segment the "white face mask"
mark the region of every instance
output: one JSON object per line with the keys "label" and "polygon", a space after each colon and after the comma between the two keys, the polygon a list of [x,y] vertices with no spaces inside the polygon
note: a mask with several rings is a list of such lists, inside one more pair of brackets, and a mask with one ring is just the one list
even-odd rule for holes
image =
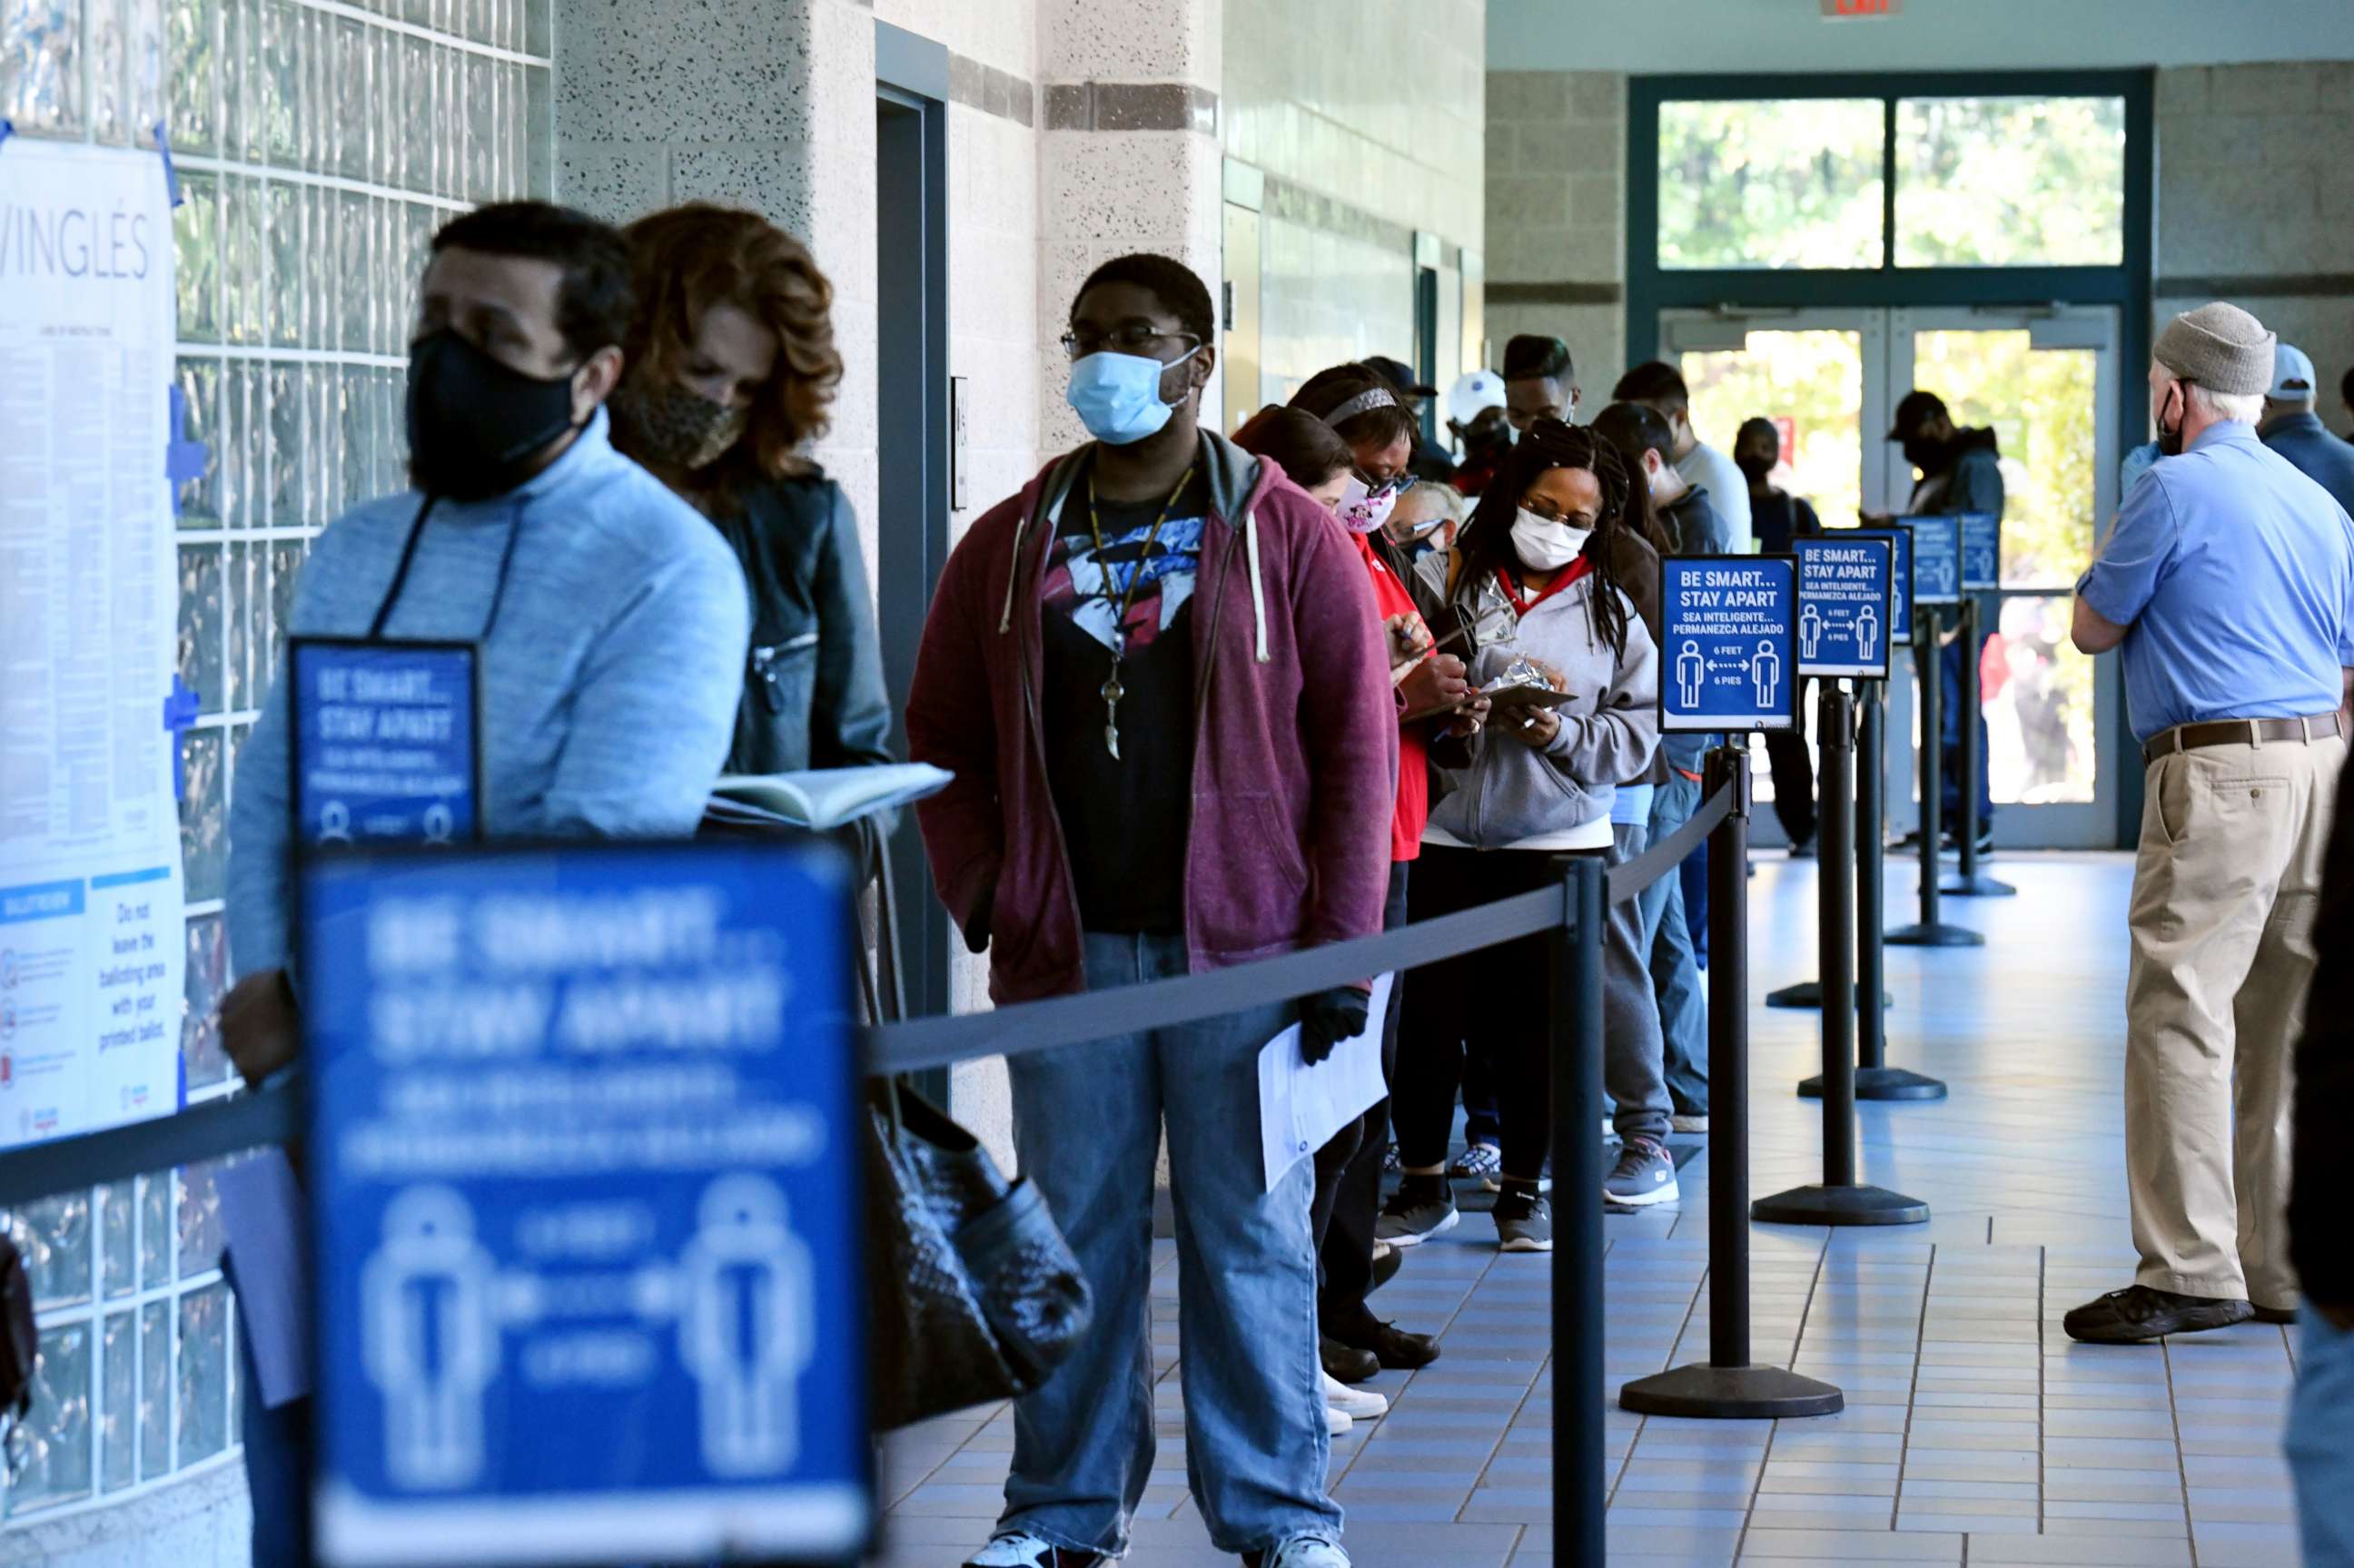
{"label": "white face mask", "polygon": [[1522,507],[1517,510],[1511,536],[1520,560],[1532,570],[1553,572],[1566,567],[1580,556],[1594,531],[1543,517]]}

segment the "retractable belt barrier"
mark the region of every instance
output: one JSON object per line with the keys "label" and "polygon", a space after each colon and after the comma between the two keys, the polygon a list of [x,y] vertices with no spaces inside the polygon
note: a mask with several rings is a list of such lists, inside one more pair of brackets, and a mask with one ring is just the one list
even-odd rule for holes
{"label": "retractable belt barrier", "polygon": [[[1717,1075],[1711,1128],[1710,1257],[1712,1328],[1710,1361],[1628,1384],[1622,1402],[1639,1410],[1649,1383],[1663,1413],[1746,1417],[1816,1414],[1839,1408],[1839,1391],[1775,1368],[1750,1366],[1747,1224],[1745,868],[1749,792],[1746,752],[1729,746],[1710,754],[1708,799],[1681,828],[1636,859],[1607,870],[1596,856],[1564,857],[1561,884],[1405,927],[1209,973],[1011,1006],[984,1013],[917,1019],[867,1029],[864,1043],[870,1073],[895,1074],[989,1056],[1017,1054],[1225,1015],[1541,934],[1549,936],[1547,981],[1551,1001],[1557,1243],[1553,1257],[1554,1561],[1589,1566],[1605,1563],[1606,1393],[1601,1319],[1604,1201],[1601,1189],[1602,999],[1606,910],[1671,874],[1694,850],[1712,840],[1711,1060]],[[145,1122],[0,1153],[0,1207],[295,1139],[302,1127],[302,1086],[298,1079]]]}

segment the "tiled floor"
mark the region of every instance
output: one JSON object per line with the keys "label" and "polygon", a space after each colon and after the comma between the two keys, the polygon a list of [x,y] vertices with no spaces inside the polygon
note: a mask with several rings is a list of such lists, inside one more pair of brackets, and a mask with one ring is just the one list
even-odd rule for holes
{"label": "tiled floor", "polygon": [[[1839,1383],[1849,1407],[1837,1416],[1784,1423],[1646,1420],[1612,1411],[1611,1565],[1960,1563],[2296,1568],[2293,1505],[2279,1444],[2294,1335],[2255,1325],[2143,1349],[2075,1346],[2058,1327],[2066,1308],[2129,1280],[2119,1095],[2127,860],[2115,856],[2011,857],[1998,863],[2018,899],[1948,902],[1946,916],[1988,933],[1983,950],[1889,949],[1890,1059],[1946,1078],[1948,1101],[1862,1107],[1861,1177],[1931,1202],[1927,1226],[1834,1231],[1760,1225],[1753,1230],[1755,1355]],[[1421,1374],[1380,1379],[1395,1409],[1334,1444],[1333,1482],[1360,1568],[1491,1568],[1551,1563],[1546,1259],[1497,1255],[1489,1222],[1469,1214],[1454,1234],[1418,1249],[1376,1304],[1410,1329],[1443,1331],[1444,1359]],[[1681,1207],[1611,1220],[1605,1303],[1609,1374],[1616,1381],[1706,1356],[1705,1155],[1683,1171]],[[891,1568],[949,1568],[988,1533],[1012,1446],[1010,1415],[1001,1408],[939,1421],[894,1438],[885,1454]],[[1754,1009],[1753,1195],[1819,1178],[1820,1111],[1789,1091],[1819,1060],[1818,1017]],[[1161,1457],[1129,1561],[1141,1568],[1204,1568],[1235,1561],[1214,1553],[1185,1491],[1176,1375],[1161,1383]],[[1753,980],[1764,990],[1813,975],[1813,865],[1766,853],[1752,885]],[[1158,1290],[1170,1308],[1157,1340],[1164,1370],[1175,1366],[1174,1267],[1163,1245]],[[1908,920],[1914,874],[1903,863],[1890,873],[1891,918]]]}

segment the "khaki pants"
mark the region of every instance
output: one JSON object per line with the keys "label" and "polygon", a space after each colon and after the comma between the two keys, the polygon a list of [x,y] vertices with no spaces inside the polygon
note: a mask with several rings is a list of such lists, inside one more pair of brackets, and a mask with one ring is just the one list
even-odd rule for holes
{"label": "khaki pants", "polygon": [[2139,1283],[2163,1290],[2284,1308],[2296,1305],[2296,1281],[2286,1247],[2285,1212],[2290,1167],[2291,1065],[2316,957],[2312,937],[2345,741],[2332,737],[2210,747],[2170,754],[2149,765],[2130,917],[2132,944],[2125,1091],[2127,1167]]}

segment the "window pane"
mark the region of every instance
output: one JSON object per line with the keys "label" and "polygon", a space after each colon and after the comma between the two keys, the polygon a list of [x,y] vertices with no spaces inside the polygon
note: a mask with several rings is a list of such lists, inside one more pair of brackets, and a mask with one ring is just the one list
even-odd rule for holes
{"label": "window pane", "polygon": [[1742,351],[1683,352],[1680,366],[1691,392],[1692,427],[1718,449],[1730,451],[1740,426],[1754,416],[1781,421],[1787,446],[1771,482],[1811,503],[1821,518],[1841,526],[1855,520],[1861,499],[1862,364],[1861,335],[1852,330],[1750,331]]}
{"label": "window pane", "polygon": [[2115,265],[2123,261],[2125,119],[2121,98],[1999,98],[1901,99],[1897,111],[1896,260],[1899,266]]}
{"label": "window pane", "polygon": [[1883,261],[1883,108],[1879,99],[1663,102],[1659,111],[1659,265],[1664,269],[1879,268]]}
{"label": "window pane", "polygon": [[2093,801],[2095,790],[2094,660],[2075,651],[2068,636],[2073,600],[2067,596],[2008,598],[2001,602],[1998,634],[1988,639],[1980,667],[1983,713],[1988,726],[1988,781],[1995,802],[2037,804]]}
{"label": "window pane", "polygon": [[1914,386],[1939,393],[1960,427],[1990,427],[1998,433],[2006,495],[2001,581],[2005,587],[2059,588],[2072,583],[2091,557],[2096,502],[2095,353],[2089,349],[2034,349],[2026,330],[1919,331],[1914,336]]}

